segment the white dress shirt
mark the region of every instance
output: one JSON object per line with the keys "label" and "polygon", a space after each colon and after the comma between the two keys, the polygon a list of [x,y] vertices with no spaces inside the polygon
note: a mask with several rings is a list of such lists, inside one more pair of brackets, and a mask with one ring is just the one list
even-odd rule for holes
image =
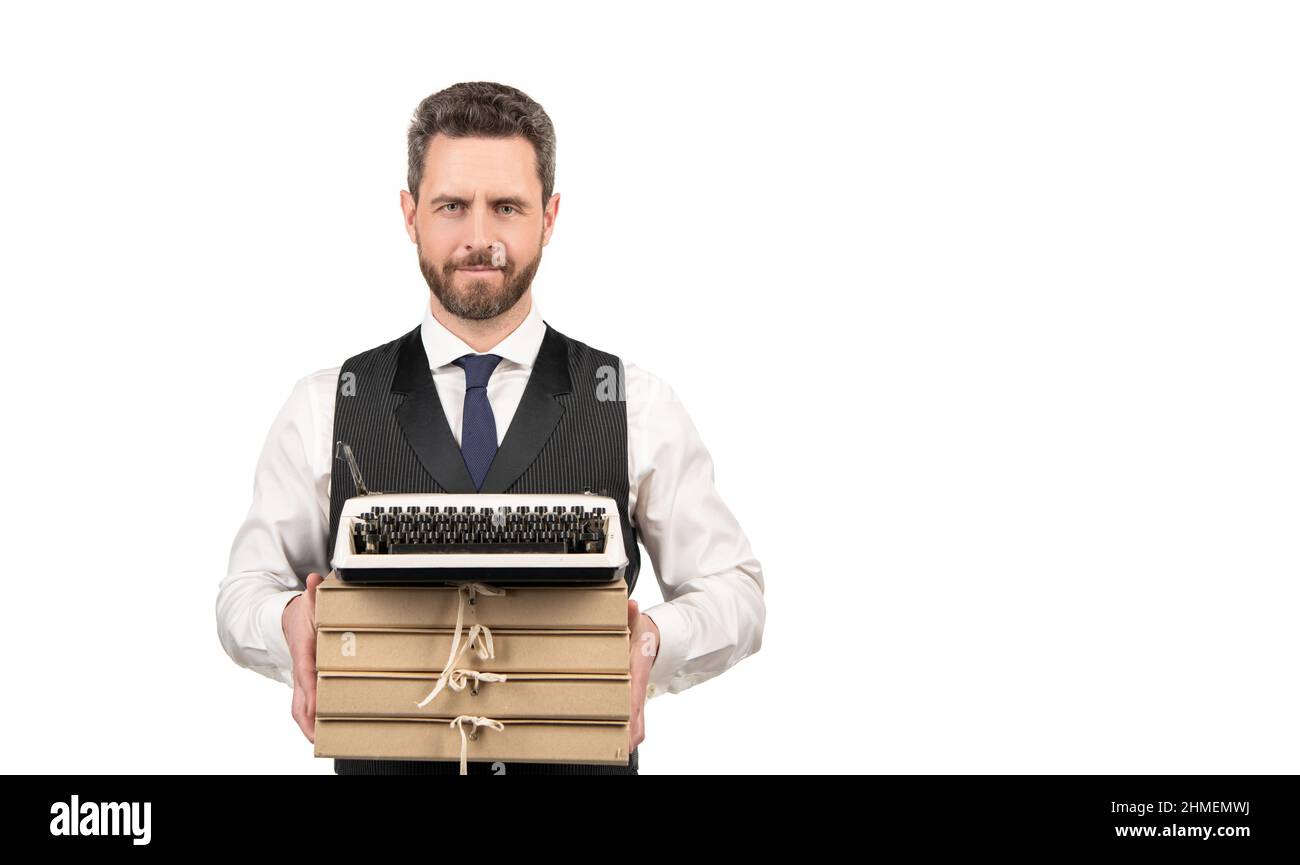
{"label": "white dress shirt", "polygon": [[[629,516],[652,563],[665,601],[643,610],[659,628],[660,644],[647,691],[648,697],[682,690],[717,675],[760,648],[765,616],[764,579],[745,534],[715,488],[712,460],[680,401],[663,381],[634,365],[625,364],[626,407],[628,428]],[[227,575],[221,582],[215,610],[222,647],[236,663],[292,686],[292,664],[280,617],[286,604],[303,590],[307,574],[330,572],[326,553],[333,460],[333,417],[340,367],[333,367],[301,378],[271,426],[256,469],[252,505],[233,543]],[[489,381],[487,390],[500,444],[520,402],[546,330],[534,301],[526,320],[487,353],[502,356]],[[451,433],[460,441],[466,374],[451,361],[476,352],[444,327],[426,310],[420,333]]]}

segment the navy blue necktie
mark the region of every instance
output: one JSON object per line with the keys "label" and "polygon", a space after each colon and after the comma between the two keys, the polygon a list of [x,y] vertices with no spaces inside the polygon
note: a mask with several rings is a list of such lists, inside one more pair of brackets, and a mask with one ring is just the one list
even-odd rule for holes
{"label": "navy blue necktie", "polygon": [[498,447],[494,416],[486,391],[488,381],[502,357],[491,354],[463,356],[452,362],[464,370],[466,379],[461,442],[462,455],[475,486],[476,491],[481,489]]}

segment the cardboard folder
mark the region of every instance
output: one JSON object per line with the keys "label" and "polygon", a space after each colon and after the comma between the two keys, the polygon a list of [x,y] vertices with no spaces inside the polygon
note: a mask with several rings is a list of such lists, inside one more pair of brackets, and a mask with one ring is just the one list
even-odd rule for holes
{"label": "cardboard folder", "polygon": [[[467,725],[466,755],[469,761],[560,762],[625,765],[629,762],[630,727],[626,721],[572,721],[548,719],[501,720],[504,729],[479,728],[471,734]],[[451,718],[421,719],[338,718],[323,717],[318,712],[315,731],[315,756],[351,759],[370,759],[459,760],[461,753],[461,733],[449,725]]]}
{"label": "cardboard folder", "polygon": [[[483,623],[493,628],[618,630],[627,626],[627,584],[621,577],[615,581],[597,585],[497,587],[504,595],[475,594],[473,603],[464,603],[465,624]],[[362,628],[453,628],[457,619],[458,588],[445,586],[377,586],[346,583],[331,575],[319,585],[316,597],[316,624],[321,627]],[[490,572],[485,572],[485,582],[490,582]]]}
{"label": "cardboard folder", "polygon": [[[471,648],[456,666],[481,671],[502,672],[627,673],[629,669],[629,632],[625,624],[621,631],[492,630],[495,658],[483,660]],[[353,629],[317,628],[317,669],[321,671],[418,672],[442,672],[451,651],[454,632],[449,629]]]}
{"label": "cardboard folder", "polygon": [[447,687],[422,708],[417,705],[431,691],[437,676],[431,673],[321,672],[318,677],[316,710],[319,715],[339,717],[435,717],[475,715],[499,719],[546,718],[573,720],[627,720],[630,715],[630,677],[625,674],[527,673],[506,674],[506,681],[467,681],[462,691]]}

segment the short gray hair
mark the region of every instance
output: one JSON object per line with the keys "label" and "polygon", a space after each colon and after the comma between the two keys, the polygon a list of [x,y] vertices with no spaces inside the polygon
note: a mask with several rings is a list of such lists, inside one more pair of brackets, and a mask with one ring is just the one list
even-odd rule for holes
{"label": "short gray hair", "polygon": [[461,82],[424,98],[415,111],[408,133],[408,191],[417,202],[429,142],[433,136],[440,133],[452,138],[471,137],[505,138],[522,136],[533,145],[542,192],[542,206],[546,205],[553,193],[556,157],[556,140],[552,122],[542,107],[519,89],[493,82]]}

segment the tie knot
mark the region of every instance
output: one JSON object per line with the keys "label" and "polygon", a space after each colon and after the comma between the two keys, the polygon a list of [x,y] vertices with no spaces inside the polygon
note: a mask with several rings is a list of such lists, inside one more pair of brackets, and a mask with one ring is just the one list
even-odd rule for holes
{"label": "tie knot", "polygon": [[467,388],[486,387],[489,380],[495,368],[503,358],[493,354],[484,354],[480,355],[465,355],[452,362],[465,371]]}

